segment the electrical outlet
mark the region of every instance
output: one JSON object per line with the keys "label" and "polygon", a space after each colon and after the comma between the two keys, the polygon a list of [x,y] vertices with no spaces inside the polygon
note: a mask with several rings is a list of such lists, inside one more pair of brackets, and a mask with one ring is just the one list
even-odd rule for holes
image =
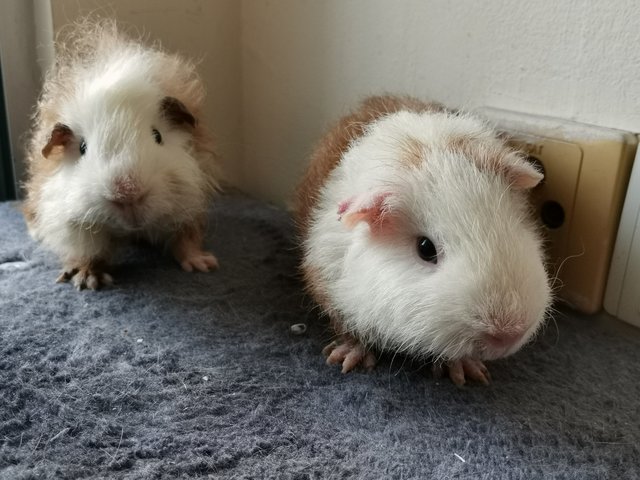
{"label": "electrical outlet", "polygon": [[554,293],[573,307],[586,313],[594,313],[601,309],[613,247],[625,193],[637,144],[636,136],[627,132],[581,124],[564,120],[518,113],[486,107],[478,112],[493,123],[499,131],[504,133],[513,146],[525,152],[531,161],[539,165],[545,172],[545,180],[532,191],[532,199],[548,240],[547,257],[551,273],[554,277]]}

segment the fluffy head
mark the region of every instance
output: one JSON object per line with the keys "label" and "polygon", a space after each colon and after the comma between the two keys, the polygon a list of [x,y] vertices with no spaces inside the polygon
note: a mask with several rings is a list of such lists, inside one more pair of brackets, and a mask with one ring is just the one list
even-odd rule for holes
{"label": "fluffy head", "polygon": [[215,188],[217,174],[211,145],[199,120],[204,91],[192,63],[147,46],[120,33],[112,21],[98,23],[85,22],[75,27],[68,35],[67,41],[58,45],[56,64],[46,79],[34,122],[34,132],[29,149],[31,178],[27,186],[27,217],[36,236],[52,244],[61,223],[105,231],[117,236],[138,233],[151,237],[193,223],[206,210],[208,198]]}
{"label": "fluffy head", "polygon": [[539,235],[531,221],[524,191],[536,185],[543,177],[520,156],[506,147],[487,126],[473,117],[446,113],[399,111],[372,122],[362,136],[349,146],[337,167],[328,176],[313,214],[305,248],[304,267],[329,314],[366,342],[399,351],[452,359],[467,357],[491,359],[512,354],[531,338],[543,321],[550,302],[550,292]]}

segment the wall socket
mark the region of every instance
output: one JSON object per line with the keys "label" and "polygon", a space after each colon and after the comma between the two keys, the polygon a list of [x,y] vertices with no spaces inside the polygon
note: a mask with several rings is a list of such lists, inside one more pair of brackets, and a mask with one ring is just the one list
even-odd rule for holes
{"label": "wall socket", "polygon": [[637,142],[636,135],[622,131],[580,124],[575,122],[525,114],[486,107],[478,111],[508,137],[510,144],[526,153],[545,173],[545,180],[532,191],[532,200],[548,237],[547,256],[552,276],[558,276],[554,284],[554,293],[573,307],[585,313],[595,313],[601,309],[613,247]]}

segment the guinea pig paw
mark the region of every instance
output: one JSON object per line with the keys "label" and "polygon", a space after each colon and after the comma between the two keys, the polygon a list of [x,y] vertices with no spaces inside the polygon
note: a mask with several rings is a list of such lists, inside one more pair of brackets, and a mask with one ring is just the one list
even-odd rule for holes
{"label": "guinea pig paw", "polygon": [[70,269],[66,269],[62,271],[59,275],[56,280],[56,283],[66,283],[70,281],[76,274],[79,270],[76,268],[72,268]]}
{"label": "guinea pig paw", "polygon": [[183,270],[189,272],[196,270],[202,272],[209,272],[217,269],[219,265],[217,258],[212,254],[208,252],[198,251],[190,254],[185,258],[181,259],[180,264]]}
{"label": "guinea pig paw", "polygon": [[96,290],[103,286],[108,286],[114,283],[111,275],[105,272],[99,271],[91,267],[83,266],[85,267],[73,268],[63,270],[55,282],[64,283],[71,281],[78,290],[88,289],[92,290]]}
{"label": "guinea pig paw", "polygon": [[448,373],[451,380],[454,384],[461,387],[465,384],[467,380],[473,380],[481,383],[485,385],[489,385],[491,378],[488,370],[482,361],[470,358],[464,358],[459,360],[454,360],[447,362]]}
{"label": "guinea pig paw", "polygon": [[372,352],[368,351],[362,344],[353,338],[349,338],[343,342],[336,341],[332,342],[323,349],[323,353],[327,358],[326,363],[330,365],[342,364],[342,373],[347,373],[358,366],[362,367],[368,371],[372,370],[376,364],[376,359]]}

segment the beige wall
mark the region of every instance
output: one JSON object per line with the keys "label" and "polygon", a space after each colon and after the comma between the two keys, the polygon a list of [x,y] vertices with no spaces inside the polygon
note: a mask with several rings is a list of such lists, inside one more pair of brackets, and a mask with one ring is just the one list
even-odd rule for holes
{"label": "beige wall", "polygon": [[320,136],[326,124],[342,114],[362,96],[383,91],[404,92],[440,101],[454,107],[494,106],[640,132],[640,11],[636,0],[589,1],[585,0],[321,0],[244,0],[242,17],[243,97],[246,187],[259,197],[285,203],[303,169],[312,143]]}
{"label": "beige wall", "polygon": [[132,26],[151,39],[159,39],[167,50],[182,53],[192,58],[201,59],[199,69],[208,91],[205,113],[217,140],[225,175],[235,185],[241,184],[242,131],[241,112],[240,21],[240,3],[235,0],[114,0],[107,1],[89,0],[51,0],[51,5],[54,30],[56,31],[79,16],[94,13],[106,16],[113,16],[120,21]]}
{"label": "beige wall", "polygon": [[81,14],[92,13],[111,15],[162,41],[167,49],[202,58],[201,72],[208,88],[207,115],[218,139],[227,178],[250,194],[285,205],[303,169],[312,146],[329,123],[350,109],[361,96],[386,91],[408,93],[443,102],[453,107],[492,106],[640,132],[640,11],[635,0],[612,0],[605,2],[585,0],[538,0],[528,3],[518,0],[46,0],[32,0],[37,4],[51,3],[55,31]]}

